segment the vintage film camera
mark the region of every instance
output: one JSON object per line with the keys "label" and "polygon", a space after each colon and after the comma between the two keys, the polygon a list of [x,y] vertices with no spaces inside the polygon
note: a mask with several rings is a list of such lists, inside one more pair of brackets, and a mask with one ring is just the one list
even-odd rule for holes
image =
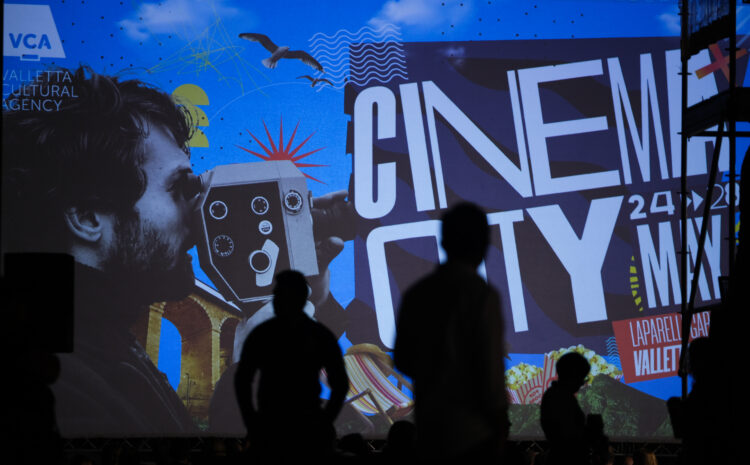
{"label": "vintage film camera", "polygon": [[267,299],[272,295],[274,276],[284,269],[295,269],[307,276],[318,274],[318,269],[312,218],[312,197],[307,188],[305,177],[291,161],[269,161],[263,162],[221,165],[201,175],[204,193],[200,207],[200,216],[203,235],[198,244],[199,260],[202,268],[226,298],[239,304]]}

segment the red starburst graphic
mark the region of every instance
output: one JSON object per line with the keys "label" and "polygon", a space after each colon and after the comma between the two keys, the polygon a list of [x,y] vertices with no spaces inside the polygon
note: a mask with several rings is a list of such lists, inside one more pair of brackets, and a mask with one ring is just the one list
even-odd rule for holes
{"label": "red starburst graphic", "polygon": [[[235,145],[239,148],[266,161],[290,160],[299,168],[320,167],[329,166],[319,164],[299,163],[300,160],[325,148],[323,147],[297,155],[297,152],[311,139],[315,132],[311,134],[296,147],[291,148],[299,125],[299,120],[294,130],[287,143],[284,145],[283,126],[283,118],[280,124],[279,142],[277,148],[264,120],[263,124],[268,140],[268,144],[270,148],[263,144],[254,134],[247,130],[247,132],[265,152],[265,155],[241,146]],[[303,172],[305,177],[317,182],[324,184],[325,183]]]}

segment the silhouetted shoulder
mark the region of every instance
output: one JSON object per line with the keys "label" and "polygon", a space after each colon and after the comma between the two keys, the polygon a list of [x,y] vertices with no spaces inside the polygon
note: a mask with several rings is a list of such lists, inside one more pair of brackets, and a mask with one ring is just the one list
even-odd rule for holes
{"label": "silhouetted shoulder", "polygon": [[324,350],[328,352],[328,359],[332,358],[341,357],[342,352],[337,339],[333,332],[323,324],[317,321],[309,320],[314,327],[317,334],[317,338],[323,347]]}
{"label": "silhouetted shoulder", "polygon": [[321,323],[317,321],[311,320],[312,322],[315,326],[317,330],[318,331],[323,334],[327,338],[335,342],[337,342],[334,334],[328,327]]}
{"label": "silhouetted shoulder", "polygon": [[243,354],[247,349],[248,351],[247,347],[258,344],[258,340],[264,339],[268,333],[273,332],[273,328],[274,326],[273,322],[276,318],[272,318],[268,320],[261,323],[253,329],[248,335],[243,344]]}
{"label": "silhouetted shoulder", "polygon": [[436,294],[443,295],[457,291],[480,290],[484,292],[487,289],[492,289],[483,278],[468,266],[444,264],[437,268],[437,270],[419,281],[406,291],[405,297],[411,294],[421,295],[426,294]]}

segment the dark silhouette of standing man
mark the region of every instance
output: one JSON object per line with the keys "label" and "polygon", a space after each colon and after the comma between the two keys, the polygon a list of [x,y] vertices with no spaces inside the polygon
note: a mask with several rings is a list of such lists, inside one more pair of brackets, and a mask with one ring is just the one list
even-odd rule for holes
{"label": "dark silhouette of standing man", "polygon": [[503,324],[498,293],[479,276],[476,271],[483,259],[489,243],[489,229],[485,213],[474,205],[463,203],[445,213],[442,223],[442,245],[447,255],[447,262],[406,292],[400,308],[394,355],[396,367],[414,380],[418,455],[425,461],[442,461],[497,462],[508,428],[504,375]]}
{"label": "dark silhouette of standing man", "polygon": [[[319,457],[331,452],[335,435],[332,424],[341,409],[348,389],[348,381],[340,348],[333,333],[321,324],[310,319],[303,311],[308,294],[308,286],[304,276],[299,272],[286,270],[277,275],[273,301],[275,317],[256,327],[245,341],[235,379],[235,388],[243,420],[257,452],[261,458]],[[331,389],[330,400],[322,407],[320,399],[321,388],[319,378],[321,369],[325,369]],[[252,392],[255,376],[259,375],[256,401]],[[286,442],[291,436],[293,444]]]}
{"label": "dark silhouette of standing man", "polygon": [[552,465],[557,464],[579,464],[583,465],[589,463],[589,446],[586,429],[586,418],[576,399],[575,394],[585,382],[586,377],[591,369],[587,360],[578,353],[571,352],[562,356],[558,361],[556,366],[558,377],[547,390],[544,394],[541,405],[541,425],[546,438],[550,444],[548,463]]}
{"label": "dark silhouette of standing man", "polygon": [[731,437],[733,425],[731,419],[730,407],[724,387],[719,385],[720,375],[720,358],[714,338],[702,337],[692,341],[688,348],[688,372],[692,375],[694,382],[686,399],[670,398],[667,403],[675,436],[682,439],[682,458],[680,464],[693,465],[708,463],[737,463],[738,455],[733,452],[730,442],[726,439]]}

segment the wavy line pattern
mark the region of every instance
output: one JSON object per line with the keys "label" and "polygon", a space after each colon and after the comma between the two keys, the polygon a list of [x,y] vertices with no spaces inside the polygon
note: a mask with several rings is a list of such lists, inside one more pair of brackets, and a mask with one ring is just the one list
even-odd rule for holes
{"label": "wavy line pattern", "polygon": [[403,51],[401,45],[394,42],[390,42],[382,44],[355,44],[350,47],[350,58],[358,60],[375,57],[379,59],[394,54],[403,55]]}
{"label": "wavy line pattern", "polygon": [[[389,55],[379,59],[383,65],[391,65],[391,64],[404,66],[405,68],[406,62],[402,55]],[[350,65],[350,70],[355,73],[367,72],[368,62],[351,62]]]}
{"label": "wavy line pattern", "polygon": [[618,367],[618,369],[622,369],[621,363],[615,337],[611,336],[612,337],[607,338],[606,342],[607,358],[608,362]]}
{"label": "wavy line pattern", "polygon": [[325,77],[331,81],[335,89],[342,89],[348,82],[361,86],[372,82],[386,83],[394,79],[408,80],[408,74],[400,29],[391,23],[377,28],[365,26],[354,32],[342,29],[331,35],[316,33],[309,39],[311,55],[325,68]]}
{"label": "wavy line pattern", "polygon": [[331,44],[326,42],[314,42],[311,46],[311,51],[314,53],[321,53],[336,54],[342,44],[348,46],[354,44],[365,43],[401,42],[401,36],[399,35],[389,33],[379,36],[367,33],[356,39],[343,38],[335,44]]}
{"label": "wavy line pattern", "polygon": [[309,41],[310,42],[320,41],[324,42],[333,43],[337,42],[340,38],[345,37],[350,39],[359,37],[360,35],[370,33],[370,34],[379,35],[385,33],[393,33],[400,36],[400,30],[396,25],[390,24],[385,24],[378,28],[373,28],[369,26],[365,26],[353,33],[345,29],[341,29],[331,36],[329,36],[323,33],[315,33]]}

